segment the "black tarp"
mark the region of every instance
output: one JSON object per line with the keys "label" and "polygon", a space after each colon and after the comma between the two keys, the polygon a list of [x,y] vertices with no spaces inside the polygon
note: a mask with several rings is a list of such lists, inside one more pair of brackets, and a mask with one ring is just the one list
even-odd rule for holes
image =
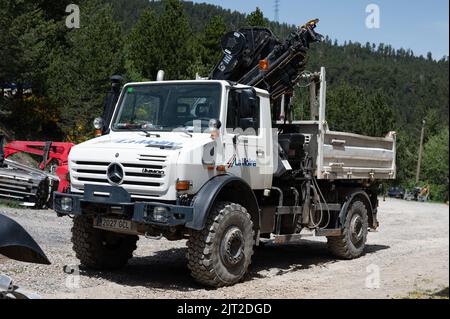
{"label": "black tarp", "polygon": [[40,247],[26,230],[16,222],[8,217],[0,214],[0,254],[1,254],[11,259],[26,262],[42,264],[50,264],[50,262]]}

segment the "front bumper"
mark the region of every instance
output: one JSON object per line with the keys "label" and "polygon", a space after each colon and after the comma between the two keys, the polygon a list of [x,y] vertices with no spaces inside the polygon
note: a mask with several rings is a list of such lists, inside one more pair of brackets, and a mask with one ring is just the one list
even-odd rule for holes
{"label": "front bumper", "polygon": [[[193,220],[193,207],[157,202],[132,202],[130,194],[124,188],[112,186],[85,185],[84,195],[65,193],[61,193],[55,192],[53,198],[54,209],[58,216],[70,215],[74,216],[89,215],[93,216],[112,213],[116,215],[121,215],[134,222],[148,225],[163,226],[177,226],[184,225]],[[158,217],[154,214],[158,209]]]}

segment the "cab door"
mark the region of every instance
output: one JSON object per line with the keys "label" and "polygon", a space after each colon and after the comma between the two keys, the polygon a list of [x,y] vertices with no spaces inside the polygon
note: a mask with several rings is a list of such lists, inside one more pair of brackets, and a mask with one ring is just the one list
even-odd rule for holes
{"label": "cab door", "polygon": [[[271,188],[273,172],[273,162],[270,117],[270,107],[268,98],[257,95],[254,89],[244,89],[242,90],[230,91],[228,101],[226,125],[225,142],[226,156],[227,160],[226,165],[228,172],[245,180],[254,190],[259,189]],[[269,120],[268,127],[266,116]]]}

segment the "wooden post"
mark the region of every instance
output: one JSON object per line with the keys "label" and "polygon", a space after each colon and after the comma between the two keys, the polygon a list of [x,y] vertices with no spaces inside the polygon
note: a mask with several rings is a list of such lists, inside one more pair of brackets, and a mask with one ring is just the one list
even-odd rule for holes
{"label": "wooden post", "polygon": [[419,151],[417,167],[416,176],[416,186],[418,186],[420,180],[420,176],[421,164],[423,153],[423,143],[424,139],[425,127],[426,122],[424,119],[422,123],[423,124],[422,127],[420,141]]}

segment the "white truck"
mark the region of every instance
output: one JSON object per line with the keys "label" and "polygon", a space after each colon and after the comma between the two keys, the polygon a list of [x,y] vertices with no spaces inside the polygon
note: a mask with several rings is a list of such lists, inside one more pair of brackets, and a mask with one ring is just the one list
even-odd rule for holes
{"label": "white truck", "polygon": [[[329,249],[337,257],[349,259],[362,256],[369,229],[377,229],[378,180],[395,178],[395,132],[379,138],[330,131],[325,119],[326,93],[325,68],[319,73],[311,74],[299,73],[283,87],[290,88],[302,78],[311,84],[311,120],[296,122],[293,117],[290,90],[261,89],[259,84],[252,85],[217,79],[182,81],[162,81],[125,84],[104,128],[104,135],[71,148],[69,160],[71,190],[67,193],[54,193],[54,208],[59,216],[69,215],[74,217],[72,235],[73,247],[82,264],[93,269],[112,269],[124,266],[132,256],[139,235],[154,238],[164,237],[170,240],[187,239],[187,260],[192,276],[200,283],[215,287],[236,284],[248,270],[255,247],[263,240],[284,243],[298,240],[307,236],[327,236]],[[249,66],[251,72],[263,75],[264,83],[274,83],[273,71],[289,65],[277,43],[278,56],[269,56],[255,67]],[[240,51],[224,47],[224,58],[215,70],[227,70],[223,63],[232,61]],[[299,29],[296,36],[313,30],[311,23]],[[250,29],[232,34],[239,41]]]}

